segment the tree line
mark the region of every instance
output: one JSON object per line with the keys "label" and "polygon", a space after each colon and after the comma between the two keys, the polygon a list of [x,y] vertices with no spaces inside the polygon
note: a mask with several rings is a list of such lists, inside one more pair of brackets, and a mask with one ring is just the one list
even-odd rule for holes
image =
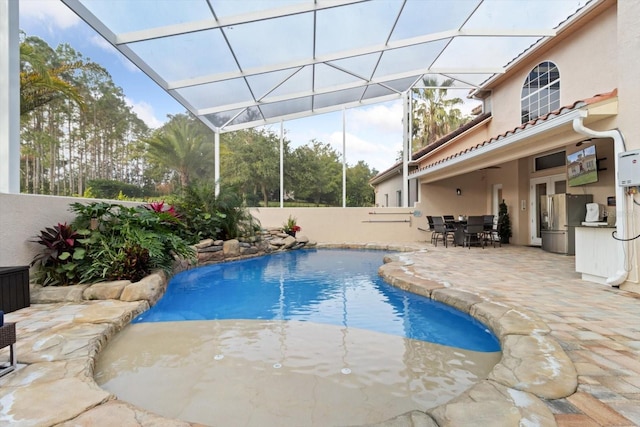
{"label": "tree line", "polygon": [[[102,197],[159,197],[180,192],[190,185],[213,182],[214,176],[214,136],[212,131],[189,113],[172,115],[160,129],[150,129],[127,104],[123,90],[115,84],[106,70],[65,43],[53,48],[40,38],[23,34],[20,45],[21,121],[21,191],[26,193]],[[280,137],[266,130],[251,129],[221,134],[220,141],[220,185],[233,187],[243,196],[249,206],[266,206],[280,201]],[[294,149],[285,137],[283,144],[285,201],[321,206],[338,206],[342,204],[342,155],[328,144],[315,140]],[[363,161],[346,166],[347,206],[371,206],[374,200],[373,190],[367,182],[378,173]]]}

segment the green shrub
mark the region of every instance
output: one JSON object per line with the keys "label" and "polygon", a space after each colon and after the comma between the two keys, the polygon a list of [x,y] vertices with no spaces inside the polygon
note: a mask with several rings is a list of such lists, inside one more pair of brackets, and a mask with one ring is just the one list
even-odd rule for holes
{"label": "green shrub", "polygon": [[234,238],[253,236],[260,230],[259,222],[250,214],[243,201],[241,195],[232,188],[226,188],[216,198],[214,188],[208,184],[192,184],[183,191],[182,195],[173,200],[178,215],[185,222],[185,227],[181,236],[193,243],[206,238],[221,239],[226,240]]}
{"label": "green shrub", "polygon": [[46,248],[40,253],[36,255],[31,264],[39,266],[39,280],[45,285],[65,285],[72,284],[80,280],[81,272],[81,266],[86,256],[86,251],[81,244],[83,233],[77,231],[70,225],[59,223],[57,225],[41,230],[39,234],[34,242],[41,244]]}
{"label": "green shrub", "polygon": [[141,206],[131,208],[116,204],[99,202],[86,205],[76,203],[71,205],[71,210],[77,214],[74,222],[70,225],[63,224],[43,230],[36,241],[47,248],[33,260],[38,263],[43,277],[42,282],[46,285],[65,285],[77,283],[125,279],[136,281],[149,274],[153,270],[159,268],[171,272],[175,256],[195,262],[195,250],[176,233],[185,225],[178,218],[167,211],[157,211]]}

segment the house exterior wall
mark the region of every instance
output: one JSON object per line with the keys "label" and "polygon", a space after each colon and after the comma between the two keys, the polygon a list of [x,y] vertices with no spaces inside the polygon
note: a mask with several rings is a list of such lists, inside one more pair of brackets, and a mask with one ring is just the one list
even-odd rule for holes
{"label": "house exterior wall", "polygon": [[[543,61],[552,61],[558,66],[560,73],[560,106],[570,105],[577,100],[589,98],[596,94],[609,92],[618,87],[617,60],[617,38],[618,14],[616,3],[609,1],[600,7],[599,14],[576,24],[549,42],[542,48],[512,67],[506,74],[497,78],[486,87],[491,94],[487,104],[492,106],[492,116],[491,120],[428,154],[418,167],[448,158],[468,148],[518,127],[521,123],[520,116],[520,102],[522,86],[530,70]],[[564,167],[535,173],[533,166],[533,158],[541,153],[562,150],[570,153],[576,150],[575,143],[586,138],[567,126],[536,137],[509,150],[504,150],[491,155],[490,161],[501,168],[487,174],[484,189],[485,213],[491,213],[493,204],[491,191],[493,184],[503,184],[503,197],[509,208],[513,232],[513,242],[519,244],[530,244],[529,182],[531,178],[566,173]],[[421,200],[425,201],[451,192],[451,188],[461,185],[460,180],[470,182],[478,179],[471,171],[482,166],[469,161],[451,171],[426,175],[421,178]],[[606,167],[608,171],[601,171],[599,183],[572,189],[593,194],[597,203],[605,204],[614,191],[614,159],[611,139],[598,142],[598,158],[607,157],[600,167]],[[616,127],[616,118],[587,123],[593,129],[610,129]],[[428,212],[431,205],[447,204],[447,202],[425,202],[420,205]],[[634,48],[635,39],[629,41],[629,50]],[[476,191],[483,191],[475,182]],[[629,19],[628,25],[633,25]]]}
{"label": "house exterior wall", "polygon": [[397,200],[397,191],[401,191],[403,186],[402,183],[402,172],[382,182],[375,187],[375,207],[399,207]]}
{"label": "house exterior wall", "polygon": [[550,61],[556,64],[560,73],[560,106],[568,105],[577,100],[589,98],[596,94],[608,92],[618,87],[616,52],[616,8],[614,4],[599,16],[570,35],[558,36],[551,46],[536,53],[521,63],[517,69],[509,71],[509,74],[490,87],[492,91],[491,100],[493,118],[488,129],[490,136],[494,136],[521,125],[520,116],[521,112],[520,103],[522,87],[528,74],[535,66],[544,61]]}

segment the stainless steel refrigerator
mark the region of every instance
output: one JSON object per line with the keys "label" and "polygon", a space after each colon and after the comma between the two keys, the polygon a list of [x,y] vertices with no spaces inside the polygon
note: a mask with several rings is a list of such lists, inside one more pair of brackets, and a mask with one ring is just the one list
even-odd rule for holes
{"label": "stainless steel refrigerator", "polygon": [[585,220],[586,212],[586,204],[593,202],[593,195],[556,194],[552,195],[541,196],[540,206],[542,249],[551,252],[571,255],[575,255],[575,227],[580,225]]}

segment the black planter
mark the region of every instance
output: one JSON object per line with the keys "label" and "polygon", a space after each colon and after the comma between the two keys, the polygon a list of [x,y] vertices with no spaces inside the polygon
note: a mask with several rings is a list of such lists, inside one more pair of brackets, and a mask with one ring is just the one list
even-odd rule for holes
{"label": "black planter", "polygon": [[296,236],[296,232],[294,231],[286,231],[286,235],[287,234],[295,238]]}

